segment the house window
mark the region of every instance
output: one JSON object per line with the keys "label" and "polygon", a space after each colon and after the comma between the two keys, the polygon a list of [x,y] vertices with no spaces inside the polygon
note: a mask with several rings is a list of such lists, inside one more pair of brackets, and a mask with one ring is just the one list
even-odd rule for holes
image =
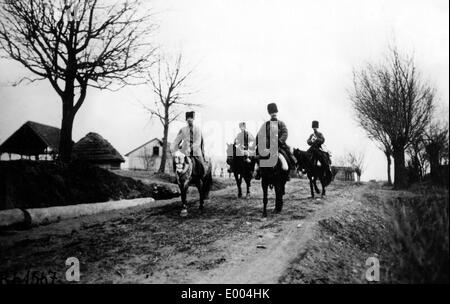
{"label": "house window", "polygon": [[153,147],[153,156],[159,156],[159,154],[160,148],[158,146],[154,146],[156,147]]}

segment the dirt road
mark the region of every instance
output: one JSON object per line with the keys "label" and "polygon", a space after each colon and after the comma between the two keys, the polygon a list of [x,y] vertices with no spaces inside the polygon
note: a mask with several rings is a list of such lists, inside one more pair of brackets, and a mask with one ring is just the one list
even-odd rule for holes
{"label": "dirt road", "polygon": [[[179,204],[172,204],[178,200],[160,201],[151,209],[138,208],[117,212],[112,212],[58,223],[28,231],[3,232],[0,236],[0,273],[3,278],[14,275],[22,277],[29,271],[44,273],[54,272],[58,278],[56,282],[65,283],[66,261],[70,256],[78,258],[81,265],[81,283],[259,283],[298,282],[292,279],[293,263],[296,267],[302,263],[298,258],[306,254],[322,235],[324,221],[359,207],[364,194],[368,191],[367,186],[357,186],[351,183],[335,182],[329,187],[327,199],[309,200],[309,188],[305,180],[294,179],[287,184],[283,213],[277,215],[270,213],[266,219],[262,218],[262,195],[258,182],[253,183],[251,199],[238,199],[234,187],[211,193],[211,199],[205,204],[206,212],[200,215],[196,199],[191,197],[189,218],[179,218]],[[273,192],[271,192],[269,207],[273,208]],[[345,270],[354,274],[354,269]],[[355,277],[361,277],[359,272]]]}

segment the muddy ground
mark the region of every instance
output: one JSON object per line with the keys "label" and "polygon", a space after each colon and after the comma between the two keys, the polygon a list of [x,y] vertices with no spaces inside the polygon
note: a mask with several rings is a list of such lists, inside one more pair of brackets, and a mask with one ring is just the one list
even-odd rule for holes
{"label": "muddy ground", "polygon": [[[270,213],[266,219],[262,218],[262,196],[259,183],[253,182],[251,199],[237,199],[235,186],[212,193],[203,215],[199,211],[195,191],[190,196],[189,215],[186,219],[179,216],[178,198],[166,201],[158,201],[153,208],[140,207],[70,220],[25,231],[2,232],[0,236],[0,279],[6,280],[15,276],[24,278],[28,271],[44,274],[54,271],[57,283],[65,283],[66,261],[67,257],[77,257],[81,264],[81,283],[365,283],[366,259],[371,256],[379,257],[383,271],[389,271],[389,253],[384,250],[386,223],[382,211],[383,201],[391,197],[409,194],[383,189],[378,183],[358,184],[334,181],[328,189],[328,196],[323,199],[310,199],[308,186],[305,180],[294,179],[287,184],[284,209],[281,214]],[[268,207],[273,208],[273,193]]]}

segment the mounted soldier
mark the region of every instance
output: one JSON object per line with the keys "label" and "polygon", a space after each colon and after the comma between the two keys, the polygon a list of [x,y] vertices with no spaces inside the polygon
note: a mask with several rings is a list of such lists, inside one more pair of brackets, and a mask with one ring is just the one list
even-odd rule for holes
{"label": "mounted soldier", "polygon": [[255,166],[254,150],[255,138],[247,131],[245,122],[241,122],[239,125],[241,132],[237,136],[232,144],[227,144],[227,163],[230,167],[229,172],[234,174],[238,190],[238,198],[242,197],[242,190],[241,188],[242,180],[244,180],[247,186],[247,198],[250,198],[250,188]]}
{"label": "mounted soldier", "polygon": [[181,128],[178,134],[171,147],[172,154],[178,151],[182,152],[185,156],[190,157],[195,161],[193,176],[203,176],[207,167],[205,162],[204,143],[203,136],[201,130],[198,126],[194,125],[195,116],[195,112],[191,112],[186,112],[186,120],[187,124],[185,127]]}
{"label": "mounted soldier", "polygon": [[245,157],[245,161],[249,163],[251,162],[251,157],[254,156],[254,146],[255,140],[252,134],[246,130],[246,123],[244,122],[239,123],[239,127],[241,131],[236,137],[233,143],[233,147],[232,154],[227,155],[227,164],[230,166],[228,170],[229,174],[233,172],[232,164],[233,160],[233,157],[240,156]]}
{"label": "mounted soldier", "polygon": [[328,153],[322,150],[322,146],[325,142],[325,138],[322,133],[318,131],[319,125],[319,121],[313,121],[312,124],[313,132],[308,139],[307,143],[310,147],[308,150],[309,153],[311,153],[313,159],[312,159],[314,164],[317,164],[319,161],[322,167],[328,168],[331,164],[330,157]]}
{"label": "mounted soldier", "polygon": [[241,131],[236,137],[234,141],[234,145],[236,149],[236,156],[244,156],[247,162],[251,162],[251,157],[253,157],[255,152],[255,139],[253,135],[246,129],[246,122],[242,122],[238,124]]}
{"label": "mounted soldier", "polygon": [[[264,140],[266,143],[266,149],[269,149],[271,145],[278,145],[278,151],[283,157],[286,162],[287,168],[284,170],[291,170],[295,169],[296,161],[291,152],[289,147],[286,142],[288,135],[288,130],[285,123],[278,119],[278,109],[276,103],[271,103],[267,105],[268,114],[270,115],[271,119],[263,124],[258,133],[256,140],[257,150],[258,148],[258,141]],[[258,164],[256,179],[260,179],[260,167]],[[257,152],[260,154],[261,150]]]}
{"label": "mounted soldier", "polygon": [[212,173],[211,162],[206,162],[204,149],[203,136],[200,128],[194,125],[195,112],[186,112],[186,118],[187,126],[181,129],[171,147],[173,158],[174,169],[176,173],[177,181],[181,194],[181,216],[185,218],[188,214],[186,197],[190,185],[196,185],[200,198],[200,211],[203,212],[204,201],[208,199],[212,183]]}

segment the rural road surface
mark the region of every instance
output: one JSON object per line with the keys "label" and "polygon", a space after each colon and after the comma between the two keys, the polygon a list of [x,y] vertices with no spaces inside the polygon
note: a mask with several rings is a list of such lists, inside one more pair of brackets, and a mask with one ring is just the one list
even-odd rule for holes
{"label": "rural road surface", "polygon": [[[300,255],[317,233],[319,221],[331,217],[341,210],[352,208],[354,202],[359,200],[365,187],[336,181],[329,187],[327,199],[309,200],[309,188],[306,181],[294,179],[287,184],[283,213],[277,215],[270,213],[266,219],[262,218],[262,195],[259,183],[254,181],[252,188],[253,193],[250,199],[237,199],[236,189],[232,187],[212,193],[211,198],[205,205],[206,211],[200,215],[195,197],[191,197],[188,218],[179,218],[179,204],[172,204],[179,199],[156,202],[153,208],[138,207],[79,218],[40,227],[27,231],[3,231],[0,235],[0,272],[2,276],[23,276],[30,270],[41,274],[56,273],[58,283],[65,283],[66,259],[75,256],[81,264],[81,283],[277,283],[295,258]],[[274,193],[271,192],[268,208],[272,209]]]}

